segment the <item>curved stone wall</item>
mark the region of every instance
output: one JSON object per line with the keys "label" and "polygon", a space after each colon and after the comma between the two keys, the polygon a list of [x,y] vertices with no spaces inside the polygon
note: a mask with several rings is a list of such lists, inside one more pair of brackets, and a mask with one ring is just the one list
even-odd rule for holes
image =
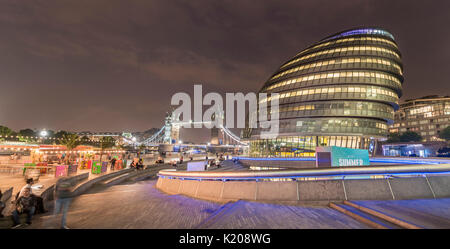
{"label": "curved stone wall", "polygon": [[439,176],[435,176],[403,178],[377,179],[322,180],[302,181],[269,182],[257,181],[220,181],[177,179],[163,178],[159,177],[156,187],[162,191],[169,194],[181,194],[195,198],[219,202],[223,202],[240,200],[261,201],[329,201],[356,200],[385,200],[447,198],[450,197],[450,175],[445,175]]}

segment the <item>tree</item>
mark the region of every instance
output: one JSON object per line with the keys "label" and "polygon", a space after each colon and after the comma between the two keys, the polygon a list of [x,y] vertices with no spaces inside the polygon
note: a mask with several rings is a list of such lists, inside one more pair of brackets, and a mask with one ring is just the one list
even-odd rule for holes
{"label": "tree", "polygon": [[105,149],[112,148],[114,145],[115,147],[115,141],[112,137],[106,136],[107,137],[103,137],[100,139],[99,146],[101,150],[100,157],[100,161],[102,161],[102,159],[103,153]]}
{"label": "tree", "polygon": [[403,142],[419,142],[423,139],[421,135],[415,132],[411,131],[409,131],[402,133],[400,136],[400,141]]}
{"label": "tree", "polygon": [[400,142],[400,134],[398,133],[389,133],[387,142],[391,143],[395,143]]}
{"label": "tree", "polygon": [[2,137],[2,138],[4,137],[13,135],[14,131],[9,128],[5,126],[1,126],[0,124],[0,134]]}
{"label": "tree", "polygon": [[66,158],[66,162],[67,164],[70,162],[72,151],[75,148],[80,144],[80,140],[78,135],[74,134],[66,134],[68,135],[63,135],[61,142],[62,145],[65,145],[69,153],[68,154]]}
{"label": "tree", "polygon": [[46,130],[47,133],[47,137],[54,137],[55,136],[55,132],[52,130]]}
{"label": "tree", "polygon": [[21,129],[18,134],[20,137],[19,136],[19,141],[28,142],[34,142],[38,140],[35,137],[37,136],[33,130],[31,129]]}
{"label": "tree", "polygon": [[81,143],[84,145],[91,145],[92,143],[89,138],[89,136],[88,138],[85,134],[81,139]]}
{"label": "tree", "polygon": [[62,144],[61,140],[65,137],[64,136],[71,134],[72,133],[70,133],[66,131],[61,130],[61,131],[56,132],[54,136],[57,140],[59,144]]}
{"label": "tree", "polygon": [[439,136],[442,140],[443,139],[447,141],[450,141],[450,126],[447,126],[445,129],[441,130],[440,134],[439,132]]}

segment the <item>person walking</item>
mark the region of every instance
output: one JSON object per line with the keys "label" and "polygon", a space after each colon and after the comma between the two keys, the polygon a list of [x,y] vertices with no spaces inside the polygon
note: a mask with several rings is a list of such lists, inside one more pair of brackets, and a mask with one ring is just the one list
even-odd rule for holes
{"label": "person walking", "polygon": [[35,212],[35,207],[36,203],[35,199],[31,194],[31,188],[25,188],[23,192],[23,195],[19,197],[15,204],[16,205],[14,210],[12,213],[12,217],[13,223],[12,227],[13,229],[18,227],[21,226],[20,220],[20,216],[18,215],[25,213],[27,214],[26,224],[31,225],[31,220]]}
{"label": "person walking", "polygon": [[111,164],[111,171],[114,170],[115,165],[116,161],[116,158],[113,157],[110,162]]}
{"label": "person walking", "polygon": [[69,229],[66,225],[66,218],[69,207],[72,200],[73,194],[71,190],[72,186],[72,185],[67,179],[61,178],[63,179],[59,179],[55,185],[54,196],[55,200],[54,219],[55,219],[62,209],[61,229]]}

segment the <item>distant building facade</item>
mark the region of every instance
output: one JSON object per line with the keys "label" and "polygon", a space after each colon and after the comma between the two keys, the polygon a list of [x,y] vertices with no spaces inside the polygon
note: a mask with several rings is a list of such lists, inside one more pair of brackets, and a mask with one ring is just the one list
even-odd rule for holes
{"label": "distant building facade", "polygon": [[438,156],[439,149],[446,147],[446,142],[442,141],[432,141],[428,142],[403,142],[383,144],[382,147],[384,157],[385,156],[393,156],[414,157],[434,157]]}
{"label": "distant building facade", "polygon": [[439,132],[449,126],[450,126],[450,96],[443,96],[434,95],[430,96],[426,96],[421,98],[407,100],[401,104],[399,110],[395,112],[394,120],[394,124],[389,127],[389,133],[403,133],[409,131],[416,132],[422,136],[424,142],[437,141],[444,141],[439,138]]}
{"label": "distant building facade", "polygon": [[77,135],[81,137],[86,137],[90,140],[95,142],[99,142],[103,137],[112,137],[118,144],[122,143],[122,132],[96,132],[85,131],[81,132],[76,132]]}

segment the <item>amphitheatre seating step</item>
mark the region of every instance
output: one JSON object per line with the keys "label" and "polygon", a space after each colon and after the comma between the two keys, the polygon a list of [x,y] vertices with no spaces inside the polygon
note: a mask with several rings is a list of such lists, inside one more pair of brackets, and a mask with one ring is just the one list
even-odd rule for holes
{"label": "amphitheatre seating step", "polygon": [[124,174],[123,174],[113,177],[101,182],[100,184],[104,185],[109,186],[120,183],[121,182],[134,175],[135,175],[135,172],[128,172]]}
{"label": "amphitheatre seating step", "polygon": [[358,221],[377,229],[397,229],[402,228],[398,226],[385,220],[367,213],[360,210],[352,206],[347,205],[342,203],[330,203],[330,207],[331,207],[342,213],[343,213],[353,218]]}
{"label": "amphitheatre seating step", "polygon": [[109,186],[120,183],[124,181],[129,180],[134,181],[139,178],[144,178],[149,177],[153,175],[156,175],[159,170],[172,167],[169,165],[160,165],[156,166],[150,166],[143,170],[129,172],[129,173],[112,178],[101,183],[108,186]]}
{"label": "amphitheatre seating step", "polygon": [[150,179],[156,177],[158,172],[163,169],[168,169],[173,167],[169,165],[159,165],[161,166],[151,167],[153,168],[148,168],[137,175],[132,177],[129,179],[128,180],[134,181],[138,181]]}
{"label": "amphitheatre seating step", "polygon": [[394,225],[400,228],[411,229],[419,229],[423,228],[416,225],[401,219],[386,214],[367,207],[363,206],[360,205],[351,201],[343,201],[344,205],[351,206],[349,207],[355,208],[364,213],[378,218],[391,224],[396,224]]}

